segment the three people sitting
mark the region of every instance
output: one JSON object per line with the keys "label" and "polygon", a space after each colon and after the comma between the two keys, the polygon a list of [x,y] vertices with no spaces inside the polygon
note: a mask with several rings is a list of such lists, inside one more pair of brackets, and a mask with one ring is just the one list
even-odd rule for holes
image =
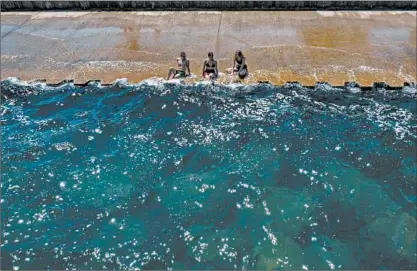
{"label": "three people sitting", "polygon": [[[178,67],[177,69],[172,67],[169,69],[167,81],[174,78],[183,78],[187,76],[187,70],[189,75],[191,75],[189,64],[189,61],[186,57],[185,52],[181,52],[180,57],[176,59]],[[233,74],[233,73],[237,72],[240,79],[244,78],[248,75],[248,71],[246,62],[246,58],[243,54],[239,49],[235,54],[233,64],[233,68],[228,69],[228,72]],[[218,67],[218,62],[214,58],[213,52],[208,52],[208,59],[205,60],[203,66],[203,72],[202,76],[206,79],[212,80],[219,76]]]}

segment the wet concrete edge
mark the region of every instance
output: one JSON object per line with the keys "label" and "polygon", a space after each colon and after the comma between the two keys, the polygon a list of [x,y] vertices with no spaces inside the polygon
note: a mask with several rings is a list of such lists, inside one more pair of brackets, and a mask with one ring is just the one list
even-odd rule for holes
{"label": "wet concrete edge", "polygon": [[[363,91],[374,91],[379,89],[394,90],[401,90],[405,87],[417,88],[417,82],[404,82],[402,86],[392,86],[384,82],[375,82],[370,86],[362,86],[358,83],[354,81],[347,82],[343,85],[337,85],[333,86],[327,82],[318,82],[314,85],[304,85],[296,81],[289,81],[282,85],[274,85],[268,81],[258,81],[257,84],[267,84],[276,87],[289,87],[294,86],[306,88],[310,89],[314,89],[322,87],[329,87],[339,89],[348,89],[357,88]],[[67,84],[72,84],[77,87],[86,87],[90,85],[99,85],[104,87],[116,85],[116,82],[112,83],[106,83],[102,84],[100,79],[89,80],[84,83],[74,83],[74,79],[67,80],[63,80],[59,82],[55,83],[47,83],[47,79],[37,79],[28,81],[30,83],[44,83],[48,86],[54,87],[58,87]],[[129,84],[128,80],[126,84]],[[19,78],[16,79],[20,80]],[[3,82],[4,80],[0,81]],[[169,81],[166,82],[169,83]]]}

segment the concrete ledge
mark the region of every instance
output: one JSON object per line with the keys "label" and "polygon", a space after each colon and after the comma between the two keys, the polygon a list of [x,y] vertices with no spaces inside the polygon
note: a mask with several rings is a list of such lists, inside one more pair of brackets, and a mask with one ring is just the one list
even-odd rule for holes
{"label": "concrete ledge", "polygon": [[170,10],[174,11],[189,10],[285,10],[417,10],[417,1],[145,1],[141,2],[137,1],[1,1],[1,11],[32,11],[63,10],[88,10],[111,11],[129,11],[140,10],[153,11]]}
{"label": "concrete ledge", "polygon": [[[314,86],[317,81],[326,81],[334,86],[355,80],[360,84],[372,86],[374,82],[383,81],[391,85],[402,85],[404,81],[416,81],[416,11],[290,11],[241,11],[237,12],[187,11],[178,16],[177,12],[78,12],[49,11],[41,12],[2,12],[1,65],[1,78],[18,77],[26,81],[44,77],[48,83],[57,83],[64,79],[74,79],[74,83],[83,83],[91,79],[99,79],[104,83],[112,84],[117,79],[126,78],[133,84],[153,77],[166,78],[169,67],[173,66],[180,51],[185,51],[190,60],[192,73],[198,76],[208,51],[213,51],[219,64],[219,71],[224,72],[233,65],[232,57],[237,49],[243,50],[247,58],[251,75],[244,82],[250,84],[268,80],[275,85],[282,85],[289,81],[298,81],[304,85]],[[227,76],[218,79],[218,83],[229,83],[233,78]],[[186,78],[187,83],[200,79]]]}
{"label": "concrete ledge", "polygon": [[75,81],[73,80],[62,80],[61,82],[54,84],[47,84],[47,86],[58,87],[69,83],[73,83]]}
{"label": "concrete ledge", "polygon": [[[258,84],[267,84],[276,87],[301,87],[309,89],[315,89],[323,87],[339,89],[344,89],[346,90],[351,88],[354,86],[362,91],[378,91],[379,89],[392,90],[400,90],[406,87],[416,87],[415,82],[404,82],[402,86],[393,86],[389,85],[384,82],[376,82],[371,86],[361,86],[356,82],[347,82],[342,86],[334,86],[326,82],[318,82],[314,85],[303,85],[296,81],[288,82],[283,85],[274,85],[268,81],[258,81]],[[110,84],[101,84],[99,80],[91,80],[83,84],[74,84],[74,86],[79,87],[84,87],[88,86],[92,84],[98,84],[105,87],[114,86],[116,83]],[[57,85],[61,85],[65,83],[70,83],[74,80],[65,80]],[[53,84],[46,84],[51,86],[55,84]]]}

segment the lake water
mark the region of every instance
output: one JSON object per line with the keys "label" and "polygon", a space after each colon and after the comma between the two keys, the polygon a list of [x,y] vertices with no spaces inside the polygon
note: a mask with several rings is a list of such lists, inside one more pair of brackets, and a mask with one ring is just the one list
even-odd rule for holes
{"label": "lake water", "polygon": [[109,87],[95,85],[79,88],[71,84],[55,87],[28,83],[9,78],[1,82],[3,98],[1,104],[2,167],[1,172],[1,256],[3,269],[232,269],[416,269],[416,90],[412,88],[394,91],[359,92],[335,89],[328,86],[307,89],[294,85],[275,87],[267,84],[249,85],[227,85],[198,83],[191,85],[150,80],[132,86],[121,81]]}

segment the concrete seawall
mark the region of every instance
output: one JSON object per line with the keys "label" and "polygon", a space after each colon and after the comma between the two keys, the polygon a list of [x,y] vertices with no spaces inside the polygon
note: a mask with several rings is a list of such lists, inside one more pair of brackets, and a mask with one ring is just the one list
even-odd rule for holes
{"label": "concrete seawall", "polygon": [[[194,81],[201,79],[203,61],[211,50],[219,64],[219,71],[224,72],[233,65],[233,55],[239,48],[245,54],[250,74],[245,83],[255,83],[259,81],[268,81],[276,85],[281,85],[288,81],[297,81],[306,86],[325,81],[336,87],[350,81],[356,81],[362,86],[371,86],[375,82],[385,82],[392,86],[401,86],[405,82],[416,82],[416,11],[194,11],[172,12],[162,11],[111,12],[50,11],[46,12],[1,12],[1,79],[17,77],[23,80],[46,79],[50,84],[73,79],[75,83],[83,83],[92,79],[101,79],[103,84],[112,83],[117,79],[126,78],[133,83],[152,77],[166,77],[168,69],[175,64],[180,51],[185,51],[190,62],[191,71],[195,76],[187,79]],[[227,83],[232,79],[225,75],[217,81]]]}
{"label": "concrete seawall", "polygon": [[416,10],[417,6],[417,1],[145,1],[141,2],[137,1],[1,1],[1,11],[36,11],[59,10],[92,10],[115,11],[127,11],[144,10],[148,11],[153,10],[157,11],[164,10],[184,10],[222,10],[226,11],[245,10]]}

